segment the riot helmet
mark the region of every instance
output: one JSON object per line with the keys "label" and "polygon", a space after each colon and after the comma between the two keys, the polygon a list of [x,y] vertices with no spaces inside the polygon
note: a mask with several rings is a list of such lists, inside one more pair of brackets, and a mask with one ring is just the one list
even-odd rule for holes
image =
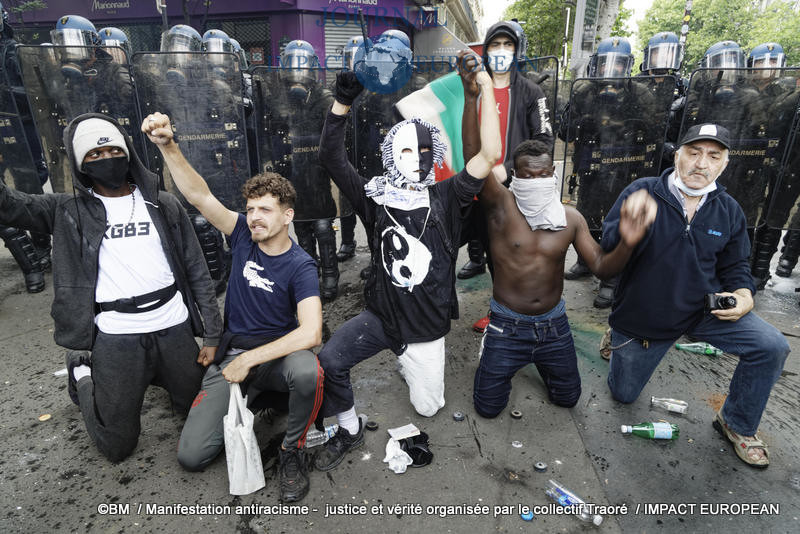
{"label": "riot helmet", "polygon": [[672,32],[660,32],[652,37],[648,42],[643,52],[643,59],[641,67],[641,71],[649,74],[667,74],[679,70],[682,63],[684,52],[684,45],[680,43],[677,35]]}
{"label": "riot helmet", "polygon": [[[126,64],[132,52],[130,42],[126,33],[121,29],[114,27],[106,27],[99,30],[99,35],[106,52],[110,54],[115,62],[121,64]],[[125,51],[123,53],[120,48]]]}
{"label": "riot helmet", "polygon": [[743,68],[745,65],[744,55],[742,49],[736,42],[730,41],[721,41],[708,48],[700,62],[700,68],[715,68],[724,69]]}
{"label": "riot helmet", "polygon": [[224,31],[217,29],[210,29],[204,33],[202,37],[203,49],[207,52],[233,52],[233,45],[229,36]]}
{"label": "riot helmet", "polygon": [[786,61],[783,48],[780,44],[773,42],[767,42],[759,45],[753,48],[750,52],[747,59],[747,68],[760,69],[754,75],[760,78],[769,78],[775,75],[774,71],[769,69],[777,69],[785,67]]}
{"label": "riot helmet", "polygon": [[202,39],[198,31],[187,25],[180,24],[172,27],[167,31],[162,34],[160,48],[160,52],[190,52],[202,50]]}
{"label": "riot helmet", "polygon": [[68,46],[95,46],[100,45],[100,40],[94,24],[84,17],[76,15],[65,15],[58,19],[55,29],[50,32],[51,38],[54,44]]}
{"label": "riot helmet", "polygon": [[239,43],[236,39],[231,38],[231,43],[233,52],[237,57],[239,61],[241,71],[246,71],[249,67],[247,58],[246,53]]}
{"label": "riot helmet", "polygon": [[[520,24],[514,20],[497,22],[487,30],[484,45],[483,60],[489,71],[504,72],[508,71],[513,65],[514,61],[518,63],[524,60],[527,49],[527,39],[523,30]],[[502,35],[508,36],[514,44],[514,50],[512,54],[507,50],[490,50],[490,43],[495,39]]]}
{"label": "riot helmet", "polygon": [[344,47],[343,52],[343,69],[353,71],[354,69],[356,51],[362,46],[364,39],[362,35],[350,37],[347,43]]}
{"label": "riot helmet", "polygon": [[598,45],[595,53],[590,58],[588,69],[588,76],[592,78],[622,78],[630,76],[631,71],[634,59],[631,50],[630,42],[625,37],[611,37],[602,40]]}
{"label": "riot helmet", "polygon": [[283,79],[288,83],[294,86],[301,86],[307,90],[316,80],[316,74],[315,70],[319,65],[318,58],[312,45],[306,41],[302,40],[294,40],[288,43],[281,54],[280,61],[281,68],[280,72]]}
{"label": "riot helmet", "polygon": [[60,51],[61,60],[65,69],[64,74],[75,75],[80,73],[80,69],[75,63],[90,59],[93,55],[93,51],[85,47],[97,46],[101,43],[95,27],[88,19],[75,15],[65,15],[58,19],[55,29],[50,32],[51,38],[55,45],[61,45],[70,47]]}

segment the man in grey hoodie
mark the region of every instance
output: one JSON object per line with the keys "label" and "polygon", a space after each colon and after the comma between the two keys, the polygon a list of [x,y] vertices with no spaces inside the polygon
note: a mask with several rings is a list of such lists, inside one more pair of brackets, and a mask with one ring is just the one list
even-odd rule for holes
{"label": "man in grey hoodie", "polygon": [[[65,129],[64,142],[73,170],[73,193],[30,195],[9,189],[0,182],[0,224],[53,234],[53,274],[55,295],[51,312],[54,322],[56,344],[67,348],[68,390],[73,401],[80,407],[88,433],[102,453],[113,462],[119,462],[131,454],[139,440],[141,407],[147,385],[154,384],[166,388],[177,411],[187,413],[200,386],[204,371],[202,364],[211,360],[223,328],[213,286],[196,237],[184,209],[173,195],[157,190],[158,178],[146,169],[135,152],[130,138],[111,118],[100,114],[86,114],[76,117]],[[204,337],[203,348],[199,350],[193,336]]]}

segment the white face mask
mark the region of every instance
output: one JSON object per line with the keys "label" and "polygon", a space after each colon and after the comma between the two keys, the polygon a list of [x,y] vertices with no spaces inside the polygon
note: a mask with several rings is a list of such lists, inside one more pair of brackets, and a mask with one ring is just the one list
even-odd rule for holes
{"label": "white face mask", "polygon": [[513,178],[509,188],[515,198],[517,206],[528,222],[532,230],[543,229],[558,230],[566,227],[566,220],[565,211],[558,195],[558,178],[554,175],[549,177],[533,178]]}
{"label": "white face mask", "polygon": [[683,183],[676,170],[673,174],[673,180],[676,187],[681,191],[687,195],[693,197],[699,197],[709,193],[717,189],[716,180],[712,182],[706,186],[700,189],[694,189],[687,186]]}
{"label": "white face mask", "polygon": [[416,128],[413,123],[409,123],[400,128],[395,135],[392,146],[394,163],[399,173],[407,179],[413,182],[419,182],[421,178],[421,173],[417,172],[420,168],[420,158]]}
{"label": "white face mask", "polygon": [[509,71],[513,65],[514,57],[514,53],[515,52],[503,49],[502,50],[492,51],[488,53],[489,62],[489,66],[493,72],[502,73]]}

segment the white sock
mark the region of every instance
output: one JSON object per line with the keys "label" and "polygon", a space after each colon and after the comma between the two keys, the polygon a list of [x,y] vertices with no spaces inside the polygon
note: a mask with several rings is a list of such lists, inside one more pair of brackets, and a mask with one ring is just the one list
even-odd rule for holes
{"label": "white sock", "polygon": [[91,368],[86,365],[80,365],[73,368],[73,375],[77,383],[82,377],[91,376]]}
{"label": "white sock", "polygon": [[356,413],[354,405],[353,407],[347,411],[337,414],[337,421],[340,427],[345,429],[353,436],[357,434],[360,428],[358,415]]}

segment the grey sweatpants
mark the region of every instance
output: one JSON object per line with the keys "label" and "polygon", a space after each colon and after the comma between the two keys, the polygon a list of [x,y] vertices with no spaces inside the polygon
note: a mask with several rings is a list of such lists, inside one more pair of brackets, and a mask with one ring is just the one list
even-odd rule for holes
{"label": "grey sweatpants", "polygon": [[[315,420],[322,403],[324,375],[315,355],[310,350],[301,350],[256,366],[255,375],[250,379],[247,391],[248,404],[251,405],[260,394],[267,391],[289,392],[289,410],[286,434],[282,444],[286,449],[304,447],[306,433]],[[230,393],[229,385],[223,376],[221,371],[239,355],[229,353],[219,365],[210,364],[202,381],[202,388],[195,399],[181,434],[178,450],[178,462],[189,471],[202,470],[220,453],[224,446],[223,416],[227,413]]]}
{"label": "grey sweatpants", "polygon": [[91,355],[91,376],[82,378],[77,384],[80,408],[88,433],[102,454],[113,462],[119,462],[131,454],[136,446],[140,430],[140,414],[146,388],[151,384],[161,386],[169,392],[174,408],[182,414],[187,412],[201,384],[204,368],[196,362],[199,352],[189,321],[153,333],[135,334],[116,334],[98,333]]}

